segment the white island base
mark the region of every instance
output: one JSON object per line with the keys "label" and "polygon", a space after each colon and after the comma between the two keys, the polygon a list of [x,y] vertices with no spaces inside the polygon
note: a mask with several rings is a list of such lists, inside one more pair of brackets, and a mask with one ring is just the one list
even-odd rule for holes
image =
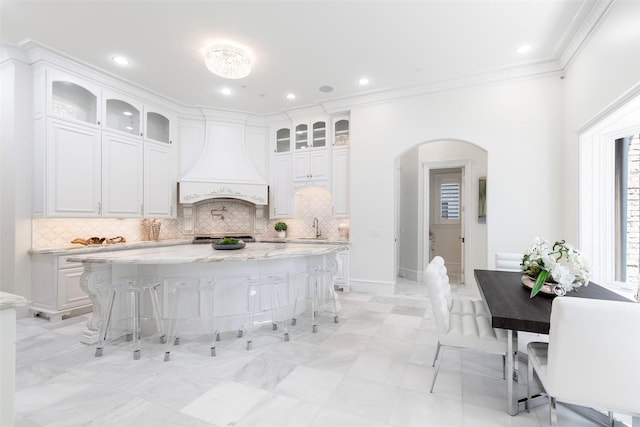
{"label": "white island base", "polygon": [[[293,316],[293,308],[297,294],[299,302],[307,299],[309,272],[312,268],[320,266],[325,267],[330,260],[334,260],[337,253],[348,249],[347,245],[333,244],[248,243],[244,249],[225,251],[214,250],[210,245],[184,245],[161,248],[128,250],[108,253],[99,253],[73,257],[68,260],[83,262],[85,267],[81,280],[81,285],[93,303],[93,313],[80,341],[90,345],[97,343],[107,295],[104,285],[125,277],[153,277],[162,283],[160,294],[160,305],[163,321],[168,324],[171,299],[169,295],[169,284],[191,279],[216,280],[213,311],[215,318],[215,329],[222,331],[237,330],[245,325],[248,308],[248,298],[247,281],[248,277],[277,276],[282,279],[283,284],[280,290],[281,306],[275,314],[278,320],[289,319]],[[210,298],[201,298],[196,294],[181,303],[177,318],[181,320],[181,330],[203,332],[202,318],[211,316]],[[141,306],[142,326],[143,331],[156,331],[150,302],[143,298]],[[127,319],[129,310],[122,300],[115,304],[112,324],[117,327]],[[259,303],[264,315],[271,316],[269,298],[262,297]],[[298,303],[296,310],[298,315],[307,308],[305,303]]]}

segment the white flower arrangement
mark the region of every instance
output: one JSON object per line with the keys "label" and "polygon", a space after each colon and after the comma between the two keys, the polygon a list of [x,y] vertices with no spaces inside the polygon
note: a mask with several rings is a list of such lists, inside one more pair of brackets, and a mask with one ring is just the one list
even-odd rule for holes
{"label": "white flower arrangement", "polygon": [[534,297],[540,290],[545,281],[556,281],[556,294],[562,295],[581,286],[587,286],[589,282],[589,271],[587,259],[577,250],[563,240],[557,241],[552,245],[543,238],[536,237],[533,246],[525,252],[521,265],[522,271],[527,275],[537,280],[532,288],[530,297]]}

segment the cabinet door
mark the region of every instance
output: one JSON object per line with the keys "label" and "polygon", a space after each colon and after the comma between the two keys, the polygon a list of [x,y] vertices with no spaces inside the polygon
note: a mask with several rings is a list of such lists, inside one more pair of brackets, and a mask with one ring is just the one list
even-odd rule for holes
{"label": "cabinet door", "polygon": [[47,70],[47,92],[46,101],[48,114],[57,118],[89,125],[100,126],[100,88],[80,79],[75,78],[53,70]]}
{"label": "cabinet door", "polygon": [[139,137],[143,136],[142,126],[143,110],[143,106],[140,101],[122,96],[119,94],[103,91],[104,101],[104,128],[112,132],[114,131],[121,132],[127,135],[132,136]]}
{"label": "cabinet door", "polygon": [[309,174],[312,180],[323,180],[328,179],[328,168],[328,153],[326,149],[322,149],[318,150],[309,151],[308,154],[309,158],[308,162],[308,166]]}
{"label": "cabinet door", "polygon": [[144,152],[144,216],[155,218],[169,218],[174,217],[177,210],[173,207],[177,200],[177,180],[175,162],[172,146],[165,143],[156,143],[145,141]]}
{"label": "cabinet door", "polygon": [[175,134],[177,127],[177,120],[174,114],[169,111],[153,106],[144,105],[144,135],[145,139],[167,144],[171,144],[175,138]]}
{"label": "cabinet door", "polygon": [[141,140],[120,135],[103,132],[103,153],[102,157],[103,171],[103,216],[118,217],[141,217],[143,213],[143,149]]}
{"label": "cabinet door", "polygon": [[272,180],[273,178],[272,187],[273,207],[272,217],[275,218],[291,217],[293,213],[293,198],[292,175],[292,157],[288,154],[283,155],[278,155],[274,156]]}
{"label": "cabinet door", "polygon": [[86,217],[99,216],[101,208],[101,140],[100,132],[97,128],[88,126],[81,126],[55,119],[49,119],[47,128],[46,149],[46,203],[47,215],[53,217]]}
{"label": "cabinet door", "polygon": [[333,215],[335,217],[349,217],[349,191],[350,187],[349,166],[349,148],[334,148],[332,166],[332,193]]}
{"label": "cabinet door", "polygon": [[89,298],[86,292],[81,288],[80,284],[81,276],[84,271],[83,267],[62,269],[58,270],[58,293],[57,310],[63,310],[78,307],[85,305],[90,304]]}

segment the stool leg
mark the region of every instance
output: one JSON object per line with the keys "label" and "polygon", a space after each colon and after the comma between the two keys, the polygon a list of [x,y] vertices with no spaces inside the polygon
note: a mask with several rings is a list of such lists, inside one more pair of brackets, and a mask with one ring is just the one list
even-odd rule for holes
{"label": "stool leg", "polygon": [[132,292],[132,297],[133,299],[132,304],[133,314],[132,318],[133,326],[133,335],[134,345],[133,360],[139,360],[141,355],[140,342],[140,333],[141,335],[140,326],[140,292],[137,290]]}
{"label": "stool leg", "polygon": [[269,291],[270,305],[272,328],[274,331],[278,329],[278,323],[276,319],[277,317],[275,312],[280,303],[276,304],[276,301],[274,301],[274,295],[276,291],[275,287],[277,286],[276,282],[275,281],[266,285],[270,287]]}
{"label": "stool leg", "polygon": [[299,285],[296,279],[295,284],[294,301],[293,312],[291,322],[291,326],[295,326],[297,322],[296,315],[297,317],[297,306],[299,294]]}
{"label": "stool leg", "polygon": [[246,346],[247,350],[250,350],[252,345],[252,341],[255,313],[256,299],[259,295],[255,286],[249,285],[249,317],[247,338],[247,342]]}
{"label": "stool leg", "polygon": [[312,279],[311,290],[311,308],[312,328],[312,332],[316,334],[318,326],[317,323],[317,315],[318,293],[319,289],[318,288],[318,277],[315,273]]}
{"label": "stool leg", "polygon": [[[275,308],[279,308],[281,303],[280,291],[278,282],[277,281],[273,283],[274,291],[277,304],[276,307],[272,306],[272,311],[276,309]],[[286,329],[284,318],[281,322],[281,326],[284,331],[284,341],[289,341],[289,335],[287,327]]]}
{"label": "stool leg", "polygon": [[332,273],[327,273],[328,275],[327,279],[329,288],[328,290],[329,290],[331,297],[332,306],[332,310],[334,318],[334,323],[339,323],[338,312],[337,307],[336,294],[332,278],[330,275]]}
{"label": "stool leg", "polygon": [[160,339],[160,342],[164,344],[167,340],[160,312],[160,308],[157,288],[161,285],[159,283],[149,288],[149,290],[152,304],[153,314],[156,320],[156,325]]}
{"label": "stool leg", "polygon": [[214,289],[213,287],[209,289],[210,294],[209,301],[210,311],[211,321],[210,319],[211,326],[211,330],[213,331],[211,340],[210,351],[210,356],[216,356],[216,341],[220,341],[220,336],[219,332],[215,328],[215,309],[214,305],[215,301],[214,293]]}
{"label": "stool leg", "polygon": [[164,360],[166,362],[170,360],[170,356],[171,346],[179,344],[179,339],[176,335],[177,327],[176,323],[177,321],[177,315],[181,293],[180,291],[174,291],[174,298],[171,305],[170,312],[170,316],[168,329],[166,342],[166,346]]}
{"label": "stool leg", "polygon": [[115,297],[115,291],[111,290],[108,294],[108,302],[106,310],[103,315],[103,319],[100,331],[99,340],[95,352],[95,357],[99,357],[102,356],[104,344],[105,343],[108,329],[111,319],[112,313]]}

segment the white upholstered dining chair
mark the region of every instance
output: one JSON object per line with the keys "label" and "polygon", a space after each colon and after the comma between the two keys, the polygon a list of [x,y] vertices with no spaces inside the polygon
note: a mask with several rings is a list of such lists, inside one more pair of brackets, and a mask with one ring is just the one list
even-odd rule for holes
{"label": "white upholstered dining chair", "polygon": [[[640,361],[640,305],[630,302],[610,301],[569,297],[557,297],[553,300],[550,324],[549,343],[532,342],[527,346],[529,356],[528,375],[528,384],[532,382],[535,371],[549,397],[550,425],[557,426],[556,401],[564,402],[609,411],[609,423],[613,426],[613,411],[634,416],[634,426],[640,425]],[[530,405],[531,392],[528,386],[527,410]]]}
{"label": "white upholstered dining chair", "polygon": [[430,390],[432,393],[440,366],[440,351],[442,347],[450,347],[480,351],[503,355],[503,369],[507,348],[507,335],[505,330],[491,328],[490,318],[483,302],[479,300],[456,300],[452,298],[444,260],[437,255],[428,265],[425,274],[438,334],[438,342],[433,364],[435,369]]}

